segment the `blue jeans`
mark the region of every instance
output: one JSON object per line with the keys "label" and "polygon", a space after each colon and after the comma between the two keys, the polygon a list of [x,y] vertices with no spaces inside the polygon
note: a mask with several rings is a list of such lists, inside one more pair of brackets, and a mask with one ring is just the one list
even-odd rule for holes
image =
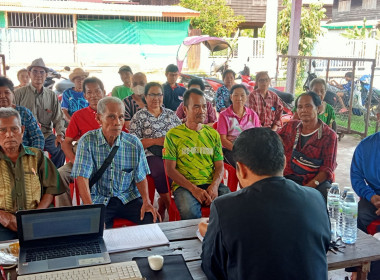
{"label": "blue jeans", "polygon": [[64,165],[65,161],[65,155],[59,144],[57,148],[55,145],[56,136],[52,134],[45,139],[45,143],[44,150],[48,152],[51,156],[51,161],[53,162],[57,169]]}
{"label": "blue jeans", "polygon": [[[192,195],[190,191],[182,187],[178,187],[173,193],[175,202],[180,214],[182,220],[190,219],[201,218],[201,208],[202,206],[196,198]],[[218,190],[218,197],[225,194],[230,193],[230,189],[226,186],[224,184],[220,184]],[[209,187],[209,183],[204,185],[199,185],[197,186],[205,190]]]}

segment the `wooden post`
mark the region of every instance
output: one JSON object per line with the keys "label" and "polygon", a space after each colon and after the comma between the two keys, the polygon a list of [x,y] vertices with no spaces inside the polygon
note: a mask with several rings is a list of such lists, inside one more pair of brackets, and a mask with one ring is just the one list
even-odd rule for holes
{"label": "wooden post", "polygon": [[[297,56],[299,47],[300,26],[301,12],[302,4],[302,0],[293,0],[292,3],[291,17],[290,30],[289,41],[288,56]],[[296,77],[297,59],[295,58],[289,58],[287,68],[287,75],[286,92],[295,93],[295,81]]]}
{"label": "wooden post", "polygon": [[78,59],[77,42],[77,15],[75,14],[73,14],[73,42],[74,60],[75,64],[78,64]]}

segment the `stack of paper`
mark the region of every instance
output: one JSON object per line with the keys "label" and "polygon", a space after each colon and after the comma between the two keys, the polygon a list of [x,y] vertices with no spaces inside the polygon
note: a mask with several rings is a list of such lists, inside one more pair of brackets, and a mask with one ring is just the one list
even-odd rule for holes
{"label": "stack of paper", "polygon": [[149,247],[165,245],[169,244],[169,241],[161,229],[157,224],[147,224],[149,225],[134,226],[118,228],[113,229],[105,230],[103,236],[109,253],[116,252],[132,250],[140,249]]}

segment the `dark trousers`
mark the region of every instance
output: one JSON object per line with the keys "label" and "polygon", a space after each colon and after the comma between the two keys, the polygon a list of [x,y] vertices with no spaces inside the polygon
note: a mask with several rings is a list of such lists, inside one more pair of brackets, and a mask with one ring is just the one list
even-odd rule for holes
{"label": "dark trousers", "polygon": [[14,239],[18,239],[18,237],[17,232],[15,232],[7,228],[6,228],[0,224],[0,241],[5,241]]}
{"label": "dark trousers", "polygon": [[223,148],[224,162],[228,164],[229,164],[235,168],[236,168],[236,163],[233,157],[233,153],[232,151],[225,148]]}
{"label": "dark trousers", "polygon": [[147,161],[151,172],[150,176],[151,175],[154,181],[154,183],[158,193],[161,194],[168,193],[168,187],[165,173],[164,164],[162,158],[158,156],[147,156]]}
{"label": "dark trousers", "polygon": [[153,215],[149,212],[145,213],[143,220],[140,219],[141,209],[143,202],[141,197],[133,200],[127,203],[128,204],[123,204],[121,200],[116,197],[112,197],[106,207],[106,215],[105,220],[106,228],[112,228],[114,218],[121,218],[126,219],[134,223],[139,224],[146,224],[153,223]]}
{"label": "dark trousers", "polygon": [[[375,213],[377,209],[372,203],[367,200],[363,198],[359,200],[358,207],[358,212],[357,227],[361,230],[367,233],[367,227],[372,221],[380,219],[380,216],[376,215],[376,213]],[[370,272],[367,279],[370,280],[379,280],[380,278],[380,261],[374,261],[376,262],[371,262]]]}
{"label": "dark trousers", "polygon": [[57,148],[55,145],[56,136],[52,134],[45,139],[45,143],[44,150],[46,150],[51,156],[51,161],[53,162],[57,169],[64,165],[65,161],[65,155],[59,144]]}

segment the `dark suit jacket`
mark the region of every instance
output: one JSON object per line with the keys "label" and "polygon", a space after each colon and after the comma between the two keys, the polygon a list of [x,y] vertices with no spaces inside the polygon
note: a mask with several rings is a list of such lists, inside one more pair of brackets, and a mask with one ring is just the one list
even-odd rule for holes
{"label": "dark suit jacket", "polygon": [[218,197],[211,205],[210,222],[203,244],[202,261],[202,268],[209,279],[259,279],[288,280],[313,279],[322,280],[327,279],[327,264],[326,253],[328,249],[330,240],[330,224],[325,202],[321,194],[313,188],[303,187],[283,177],[270,177],[262,180],[237,192]]}

